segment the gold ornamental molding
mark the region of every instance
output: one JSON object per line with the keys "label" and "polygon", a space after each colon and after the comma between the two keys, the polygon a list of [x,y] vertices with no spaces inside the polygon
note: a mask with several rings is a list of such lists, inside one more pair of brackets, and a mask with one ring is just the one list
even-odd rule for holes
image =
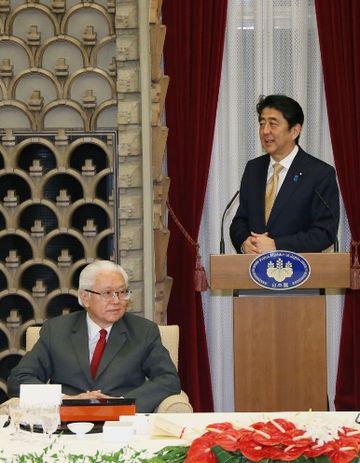
{"label": "gold ornamental molding", "polygon": [[[52,12],[49,7],[45,5],[37,3],[28,3],[26,4],[17,6],[6,18],[5,23],[4,30],[6,34],[12,34],[13,32],[14,23],[17,19],[21,22],[22,13],[26,13],[32,10],[45,15],[49,19],[52,24],[53,28],[53,34],[51,35],[56,35],[60,33],[60,29],[58,21],[56,17]],[[26,24],[26,21],[21,24]]]}
{"label": "gold ornamental molding", "polygon": [[56,54],[56,46],[63,42],[68,45],[74,47],[79,52],[83,59],[83,63],[77,63],[77,66],[83,68],[90,66],[90,57],[86,50],[84,49],[81,41],[75,37],[68,35],[64,34],[60,34],[57,36],[48,38],[39,48],[36,54],[36,58],[40,65],[44,64],[43,63],[43,58],[46,52],[53,49]]}
{"label": "gold ornamental molding", "polygon": [[101,15],[105,20],[108,27],[108,35],[114,34],[115,28],[114,30],[113,17],[102,5],[88,2],[83,2],[70,8],[64,15],[62,19],[60,29],[60,33],[66,34],[68,32],[68,28],[70,20],[76,15],[83,15],[84,10],[88,9],[93,11]]}

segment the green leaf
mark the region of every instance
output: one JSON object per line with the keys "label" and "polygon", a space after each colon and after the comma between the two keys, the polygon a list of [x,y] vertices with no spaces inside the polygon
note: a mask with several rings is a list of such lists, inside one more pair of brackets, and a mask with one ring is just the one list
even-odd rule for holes
{"label": "green leaf", "polygon": [[225,450],[221,447],[217,445],[211,448],[212,453],[213,453],[216,458],[218,463],[240,463],[240,457],[239,453],[235,454],[234,452],[229,452]]}
{"label": "green leaf", "polygon": [[156,453],[154,458],[144,461],[144,463],[161,463],[165,462],[176,463],[183,463],[185,460],[190,446],[167,446],[162,449]]}
{"label": "green leaf", "polygon": [[331,461],[327,456],[323,455],[315,458],[308,459],[307,462],[312,463],[331,463]]}

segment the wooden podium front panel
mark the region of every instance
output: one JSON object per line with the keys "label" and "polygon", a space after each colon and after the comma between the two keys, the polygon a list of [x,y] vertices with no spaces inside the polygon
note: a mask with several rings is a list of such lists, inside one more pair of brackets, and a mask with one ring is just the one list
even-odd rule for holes
{"label": "wooden podium front panel", "polygon": [[[302,289],[307,288],[350,288],[350,253],[304,253],[300,255],[311,265],[311,275],[301,286]],[[258,284],[250,278],[249,268],[251,264],[258,255],[250,254],[231,254],[227,255],[210,255],[210,266],[211,272],[210,285],[212,289],[219,289],[223,290],[230,289],[248,289],[261,290]]]}
{"label": "wooden podium front panel", "polygon": [[280,296],[234,297],[234,357],[235,379],[235,410],[247,412],[264,411],[327,410],[327,391],[326,316],[325,296]]}

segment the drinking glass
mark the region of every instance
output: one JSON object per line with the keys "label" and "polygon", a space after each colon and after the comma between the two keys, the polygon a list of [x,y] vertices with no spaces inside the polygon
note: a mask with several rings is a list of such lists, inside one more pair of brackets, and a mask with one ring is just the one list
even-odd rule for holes
{"label": "drinking glass", "polygon": [[28,404],[24,405],[24,421],[29,425],[31,436],[31,441],[33,438],[33,432],[34,424],[37,422],[38,418],[39,409],[39,405],[31,404]]}
{"label": "drinking glass", "polygon": [[47,436],[51,439],[52,434],[56,431],[60,423],[60,419],[59,406],[55,405],[50,405],[46,406],[43,406],[40,411],[40,421],[42,425],[43,431]]}
{"label": "drinking glass", "polygon": [[9,405],[9,414],[11,419],[11,423],[12,423],[15,429],[15,432],[11,434],[11,439],[16,439],[21,435],[20,430],[20,426],[23,416],[24,409],[23,411],[23,409],[20,405],[18,401],[11,401]]}

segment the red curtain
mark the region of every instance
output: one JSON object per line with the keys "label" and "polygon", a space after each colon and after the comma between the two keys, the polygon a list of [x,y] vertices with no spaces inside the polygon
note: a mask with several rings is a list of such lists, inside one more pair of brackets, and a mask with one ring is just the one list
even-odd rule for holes
{"label": "red curtain", "polygon": [[360,237],[360,219],[359,208],[360,186],[360,81],[360,28],[358,23],[360,16],[360,2],[356,0],[316,0],[316,11],[321,52],[330,131],[337,173],[352,236],[352,289],[346,292],[342,329],[335,405],[337,410],[360,410],[360,295],[359,272],[358,250]]}
{"label": "red curtain", "polygon": [[[165,74],[170,76],[170,84],[166,99],[166,124],[169,128],[167,147],[168,172],[171,182],[169,197],[170,204],[176,216],[190,236],[193,241],[197,241],[207,183],[211,154],[220,80],[226,20],[227,0],[166,0],[162,8],[162,20],[167,28],[164,52],[164,62]],[[174,281],[168,308],[168,323],[180,324],[179,374],[182,382],[182,387],[188,394],[195,411],[213,411],[211,380],[201,294],[195,291],[194,274],[196,253],[193,247],[170,217],[169,228],[171,233],[168,251],[167,271]]]}

